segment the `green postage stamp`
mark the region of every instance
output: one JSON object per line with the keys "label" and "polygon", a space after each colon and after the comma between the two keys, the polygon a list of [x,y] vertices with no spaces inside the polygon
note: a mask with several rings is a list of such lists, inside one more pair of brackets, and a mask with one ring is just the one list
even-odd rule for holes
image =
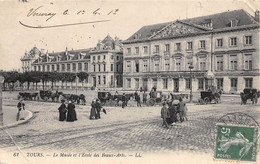
{"label": "green postage stamp", "polygon": [[257,149],[258,131],[258,127],[247,126],[237,125],[239,126],[231,125],[217,124],[217,136],[216,140],[215,157],[217,159],[237,160],[250,161],[256,161]]}

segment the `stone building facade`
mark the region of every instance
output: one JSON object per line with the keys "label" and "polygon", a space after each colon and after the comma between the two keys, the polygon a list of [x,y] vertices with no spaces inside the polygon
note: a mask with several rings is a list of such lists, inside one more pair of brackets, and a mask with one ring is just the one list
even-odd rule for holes
{"label": "stone building facade", "polygon": [[205,16],[146,26],[143,27],[123,42],[124,56],[124,70],[123,79],[124,89],[129,90],[136,90],[141,88],[145,90],[150,90],[154,87],[161,91],[189,92],[191,87],[191,81],[193,91],[207,90],[210,86],[214,86],[218,89],[222,89],[227,93],[235,93],[240,92],[245,88],[255,88],[260,89],[260,78],[259,35],[259,13],[257,10],[254,17],[250,15],[244,10],[235,10],[212,15]]}
{"label": "stone building facade", "polygon": [[[69,72],[73,73],[82,72],[86,72],[89,74],[88,78],[83,83],[83,87],[106,87],[104,88],[113,87],[122,87],[122,82],[123,54],[121,46],[121,41],[116,36],[115,41],[111,36],[107,35],[103,40],[98,42],[97,46],[94,48],[83,49],[77,50],[68,50],[66,47],[66,50],[62,52],[52,52],[40,53],[40,55],[31,62],[31,69],[25,71],[31,71],[54,72],[52,71],[61,72]],[[81,82],[77,78],[76,81],[71,84],[70,88],[76,88],[77,83]],[[62,87],[60,83],[57,83],[58,87]]]}
{"label": "stone building facade", "polygon": [[25,52],[25,55],[20,59],[22,63],[22,72],[32,71],[33,70],[32,68],[32,64],[42,53],[38,48],[34,46],[30,51],[29,53]]}

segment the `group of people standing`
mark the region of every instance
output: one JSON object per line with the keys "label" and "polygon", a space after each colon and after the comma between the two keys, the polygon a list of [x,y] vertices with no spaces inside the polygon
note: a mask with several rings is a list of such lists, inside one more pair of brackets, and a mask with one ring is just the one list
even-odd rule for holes
{"label": "group of people standing", "polygon": [[91,104],[90,119],[91,120],[97,119],[101,119],[100,114],[102,107],[103,109],[103,111],[106,115],[106,113],[105,109],[101,106],[101,103],[99,99],[94,99]]}
{"label": "group of people standing", "polygon": [[69,101],[68,105],[66,107],[65,102],[65,100],[61,100],[61,104],[62,103],[58,109],[59,111],[59,121],[63,121],[65,120],[69,122],[73,122],[77,120],[76,109],[75,111],[75,106],[72,101]]}
{"label": "group of people standing", "polygon": [[173,104],[173,101],[167,103],[165,102],[164,101],[163,106],[161,110],[161,117],[163,120],[162,126],[165,126],[166,128],[170,127],[168,126],[174,123],[177,123],[178,121],[183,122],[185,118],[187,122],[188,120],[186,115],[187,113],[187,107],[185,101],[184,103],[181,97],[178,104]]}

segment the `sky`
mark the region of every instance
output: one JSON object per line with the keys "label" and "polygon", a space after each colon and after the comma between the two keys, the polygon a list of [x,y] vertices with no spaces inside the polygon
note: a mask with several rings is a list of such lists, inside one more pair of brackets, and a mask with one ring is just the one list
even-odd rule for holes
{"label": "sky", "polygon": [[[57,0],[48,1],[38,0],[30,0],[26,3],[15,0],[0,0],[0,70],[16,70],[21,69],[21,58],[25,53],[30,51],[34,46],[45,51],[52,52],[64,51],[67,46],[68,50],[84,49],[96,46],[97,42],[105,38],[108,34],[113,38],[116,36],[123,40],[125,40],[142,27],[148,25],[173,21],[177,19],[185,19],[228,11],[242,9],[246,10],[249,14],[254,15],[255,10],[259,8],[260,0],[203,0],[199,1],[193,0],[180,1],[174,0],[170,1],[166,0],[158,1],[140,1],[128,0],[130,1],[110,0],[97,1],[91,0],[82,1],[76,0],[69,0],[65,1]],[[40,27],[89,22],[102,21],[104,22],[77,25],[46,28],[30,28],[23,26],[20,22],[29,26]],[[35,13],[47,13],[49,16],[36,16]]]}

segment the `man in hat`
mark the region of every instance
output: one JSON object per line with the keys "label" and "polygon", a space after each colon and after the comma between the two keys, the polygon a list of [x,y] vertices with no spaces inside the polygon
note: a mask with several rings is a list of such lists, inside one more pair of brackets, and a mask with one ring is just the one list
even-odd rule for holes
{"label": "man in hat", "polygon": [[59,111],[59,121],[63,121],[66,120],[66,115],[67,111],[65,103],[65,100],[61,100],[61,104],[62,103],[58,109]]}

